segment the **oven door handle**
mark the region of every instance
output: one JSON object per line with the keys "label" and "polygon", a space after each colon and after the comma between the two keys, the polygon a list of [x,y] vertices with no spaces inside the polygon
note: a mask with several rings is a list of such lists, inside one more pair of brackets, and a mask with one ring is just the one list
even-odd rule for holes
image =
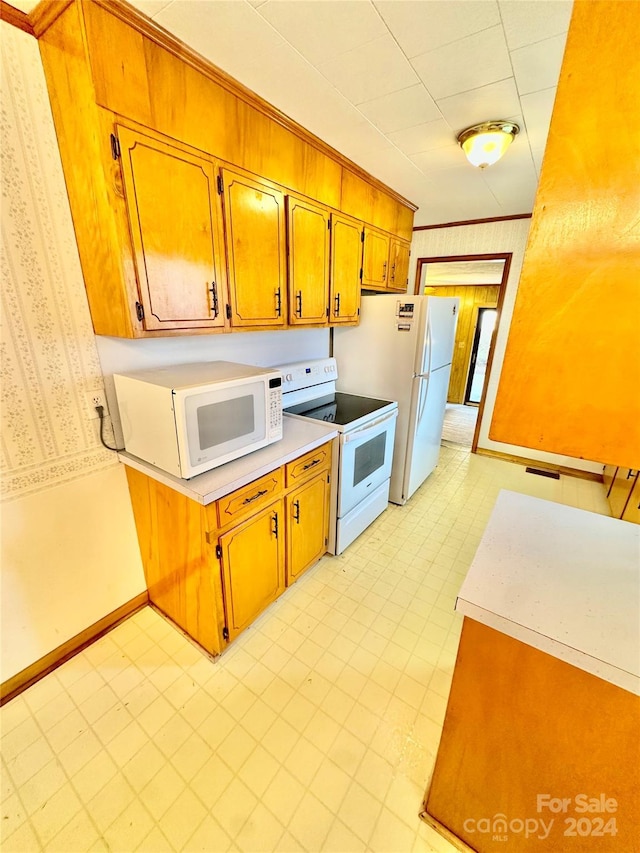
{"label": "oven door handle", "polygon": [[349,443],[357,440],[358,441],[369,438],[372,435],[380,431],[380,426],[384,424],[389,423],[398,416],[398,411],[397,409],[378,419],[372,423],[367,425],[360,429],[350,432],[344,434],[344,444]]}

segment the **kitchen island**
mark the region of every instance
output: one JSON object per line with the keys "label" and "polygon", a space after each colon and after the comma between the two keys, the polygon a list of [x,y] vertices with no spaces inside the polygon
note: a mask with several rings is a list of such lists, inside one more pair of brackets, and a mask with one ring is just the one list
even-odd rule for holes
{"label": "kitchen island", "polygon": [[455,605],[464,620],[441,742],[422,817],[461,848],[479,851],[587,851],[629,853],[640,850],[640,529],[633,524],[523,495],[502,491]]}

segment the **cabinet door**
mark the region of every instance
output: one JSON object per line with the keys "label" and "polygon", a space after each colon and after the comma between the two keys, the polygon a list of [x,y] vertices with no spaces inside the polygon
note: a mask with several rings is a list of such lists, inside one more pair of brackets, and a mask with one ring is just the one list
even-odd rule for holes
{"label": "cabinet door", "polygon": [[329,214],[327,209],[298,198],[290,194],[287,198],[287,218],[289,290],[289,324],[296,325],[327,323],[329,291],[329,257],[330,245]]}
{"label": "cabinet door", "polygon": [[224,221],[226,233],[228,258],[231,325],[235,327],[250,327],[254,326],[281,327],[286,323],[286,251],[284,195],[280,190],[267,183],[239,172],[223,168],[221,172],[224,190]]}
{"label": "cabinet door", "polygon": [[227,626],[230,641],[256,618],[285,588],[284,555],[284,505],[282,500],[278,500],[265,510],[220,537],[220,545],[222,554],[223,586]]}
{"label": "cabinet door", "polygon": [[388,269],[390,242],[390,235],[365,226],[364,231],[363,270],[362,287],[369,288],[386,289],[388,285]]}
{"label": "cabinet door", "polygon": [[614,518],[621,518],[638,475],[637,471],[633,469],[618,467],[609,491],[608,498],[611,514]]}
{"label": "cabinet door", "polygon": [[150,136],[127,127],[117,126],[120,146],[124,187],[145,330],[223,327],[225,323],[223,307],[226,296],[224,249],[220,204],[216,191],[213,161],[155,136]]}
{"label": "cabinet door", "polygon": [[635,523],[640,525],[640,476],[636,476],[634,484],[626,504],[622,517],[623,520]]}
{"label": "cabinet door", "polygon": [[287,540],[287,586],[295,581],[299,575],[316,562],[326,551],[328,528],[329,495],[328,472],[325,471],[290,493],[286,498]]}
{"label": "cabinet door", "polygon": [[392,237],[390,251],[390,265],[389,288],[395,290],[406,292],[408,285],[408,273],[410,249],[410,244]]}
{"label": "cabinet door", "polygon": [[617,470],[617,466],[605,465],[603,468],[603,482],[607,496],[608,496],[612,484],[615,478]]}
{"label": "cabinet door", "polygon": [[361,223],[340,215],[332,214],[331,221],[331,266],[330,289],[330,320],[331,324],[357,322],[359,317],[363,245]]}

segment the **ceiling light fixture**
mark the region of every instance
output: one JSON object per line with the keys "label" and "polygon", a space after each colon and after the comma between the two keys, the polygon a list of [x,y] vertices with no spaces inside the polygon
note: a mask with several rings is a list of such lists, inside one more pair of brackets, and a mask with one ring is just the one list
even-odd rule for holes
{"label": "ceiling light fixture", "polygon": [[475,125],[464,130],[458,134],[457,140],[471,164],[482,169],[497,162],[504,154],[519,131],[519,126],[513,122],[494,120]]}

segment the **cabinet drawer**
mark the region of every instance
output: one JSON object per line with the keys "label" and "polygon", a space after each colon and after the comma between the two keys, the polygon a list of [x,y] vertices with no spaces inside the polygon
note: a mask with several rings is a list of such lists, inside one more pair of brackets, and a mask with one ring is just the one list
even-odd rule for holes
{"label": "cabinet drawer", "polygon": [[223,529],[241,520],[268,505],[283,490],[283,469],[279,468],[264,476],[220,499],[216,503],[217,519],[219,527]]}
{"label": "cabinet drawer", "polygon": [[287,487],[295,483],[300,482],[313,475],[323,468],[329,468],[331,465],[331,441],[289,463],[286,466],[286,483]]}

